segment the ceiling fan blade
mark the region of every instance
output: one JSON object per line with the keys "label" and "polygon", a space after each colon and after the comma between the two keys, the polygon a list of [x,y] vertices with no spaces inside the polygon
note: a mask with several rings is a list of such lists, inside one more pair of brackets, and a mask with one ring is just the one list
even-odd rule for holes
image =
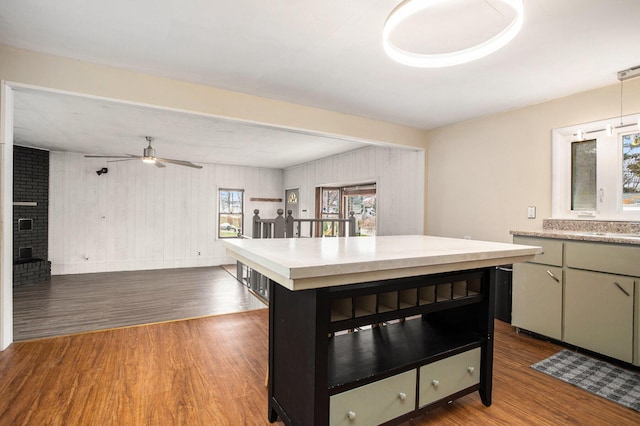
{"label": "ceiling fan blade", "polygon": [[[114,157],[119,159],[114,160],[110,160],[106,161],[109,163],[114,162],[121,162],[125,161],[136,160],[136,158],[132,158],[118,157]],[[114,158],[113,156],[112,158]]]}
{"label": "ceiling fan blade", "polygon": [[103,155],[84,155],[85,158],[122,158],[124,159],[129,158],[131,157],[126,155],[124,156]]}
{"label": "ceiling fan blade", "polygon": [[154,163],[155,166],[159,168],[164,168],[166,167],[160,160],[159,162],[157,158],[156,161]]}
{"label": "ceiling fan blade", "polygon": [[159,158],[156,157],[156,161],[157,160],[168,163],[184,166],[200,169],[203,167],[192,163],[188,161],[171,159]]}

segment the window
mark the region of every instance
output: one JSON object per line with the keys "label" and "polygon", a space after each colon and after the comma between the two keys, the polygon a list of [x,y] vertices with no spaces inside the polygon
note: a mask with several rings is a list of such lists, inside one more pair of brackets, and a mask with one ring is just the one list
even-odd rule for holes
{"label": "window", "polygon": [[234,238],[242,234],[243,218],[243,195],[244,191],[240,189],[219,189],[218,216],[218,238]]}
{"label": "window", "polygon": [[[316,206],[317,213],[315,217],[323,219],[340,219],[342,211],[340,192],[340,188],[333,188],[321,187],[317,189],[320,199]],[[322,222],[322,229],[319,228],[320,224],[316,224],[315,235],[331,236],[336,234],[337,230],[334,230],[334,222]]]}
{"label": "window", "polygon": [[622,135],[622,205],[624,211],[640,211],[640,133],[631,133]]}
{"label": "window", "polygon": [[322,205],[321,218],[339,218],[341,212],[340,205],[340,188],[322,188]]}
{"label": "window", "polygon": [[[632,115],[619,118],[589,123],[553,130],[552,218],[591,218],[603,220],[640,220],[640,131],[638,127],[638,115]],[[612,132],[607,132],[607,125],[614,125]]]}
{"label": "window", "polygon": [[596,185],[596,161],[597,157],[596,140],[589,140],[591,141],[571,142],[572,155],[571,156],[571,184],[572,194],[571,211],[594,211],[596,208],[596,196],[597,192]]}
{"label": "window", "polygon": [[362,236],[376,236],[376,184],[369,184],[367,185],[361,185],[350,187],[345,187],[342,192],[346,215],[353,211],[355,216],[357,229],[356,234]]}

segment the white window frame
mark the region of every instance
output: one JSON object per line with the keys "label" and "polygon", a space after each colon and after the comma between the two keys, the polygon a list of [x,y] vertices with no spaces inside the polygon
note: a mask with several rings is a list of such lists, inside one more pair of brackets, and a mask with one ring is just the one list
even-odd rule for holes
{"label": "white window frame", "polygon": [[[638,125],[639,113],[615,118],[580,124],[552,130],[552,218],[563,219],[621,220],[630,221],[640,221],[640,211],[624,211],[622,203],[622,134],[640,132]],[[592,211],[571,211],[571,143],[578,141],[596,139],[597,153],[597,194],[596,209]],[[612,136],[608,136],[606,130],[608,124],[613,127]],[[580,134],[584,135],[581,140]]]}
{"label": "white window frame", "polygon": [[240,221],[242,228],[241,228],[244,233],[244,222],[245,214],[244,216],[245,202],[245,189],[240,188],[219,187],[217,193],[217,220],[216,218],[217,225],[216,238],[220,240],[222,239],[237,238],[232,236],[222,236],[220,226],[221,225],[220,220],[221,215],[226,214],[239,214],[237,213],[233,213],[221,212],[221,207],[220,198],[221,192],[225,191],[234,192],[240,192],[242,195],[242,210],[240,214]]}

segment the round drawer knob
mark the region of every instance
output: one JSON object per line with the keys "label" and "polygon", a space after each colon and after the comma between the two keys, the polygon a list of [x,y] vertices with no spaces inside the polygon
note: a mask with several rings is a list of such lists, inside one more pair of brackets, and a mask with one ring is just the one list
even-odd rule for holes
{"label": "round drawer knob", "polygon": [[356,413],[352,411],[349,411],[347,414],[348,419],[350,420],[354,420],[356,417]]}
{"label": "round drawer knob", "polygon": [[431,384],[435,387],[437,387],[439,385],[439,381],[437,379],[433,379],[435,380],[432,380]]}
{"label": "round drawer knob", "polygon": [[467,369],[467,370],[469,373],[473,373],[475,370],[476,369],[472,366],[469,366]]}
{"label": "round drawer knob", "polygon": [[406,393],[402,392],[401,391],[398,395],[399,399],[405,401],[407,397]]}

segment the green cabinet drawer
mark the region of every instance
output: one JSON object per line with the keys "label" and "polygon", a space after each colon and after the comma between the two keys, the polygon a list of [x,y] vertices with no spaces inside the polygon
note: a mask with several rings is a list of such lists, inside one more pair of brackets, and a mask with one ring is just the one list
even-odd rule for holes
{"label": "green cabinet drawer", "polygon": [[419,392],[419,408],[447,397],[452,394],[470,387],[479,383],[480,377],[481,348],[476,348],[424,366],[420,367]]}
{"label": "green cabinet drawer", "polygon": [[629,276],[640,277],[640,247],[628,245],[586,242],[575,242],[571,241],[566,243],[565,249],[566,253],[566,266],[572,268],[625,275]]}
{"label": "green cabinet drawer", "polygon": [[330,401],[330,415],[329,422],[330,426],[353,426],[378,425],[415,410],[416,392],[416,369],[409,371],[363,386],[331,396]]}
{"label": "green cabinet drawer", "polygon": [[529,262],[536,263],[557,266],[562,266],[563,262],[563,241],[561,240],[540,238],[521,236],[513,236],[513,244],[518,244],[536,246],[542,247],[544,253],[537,255]]}

